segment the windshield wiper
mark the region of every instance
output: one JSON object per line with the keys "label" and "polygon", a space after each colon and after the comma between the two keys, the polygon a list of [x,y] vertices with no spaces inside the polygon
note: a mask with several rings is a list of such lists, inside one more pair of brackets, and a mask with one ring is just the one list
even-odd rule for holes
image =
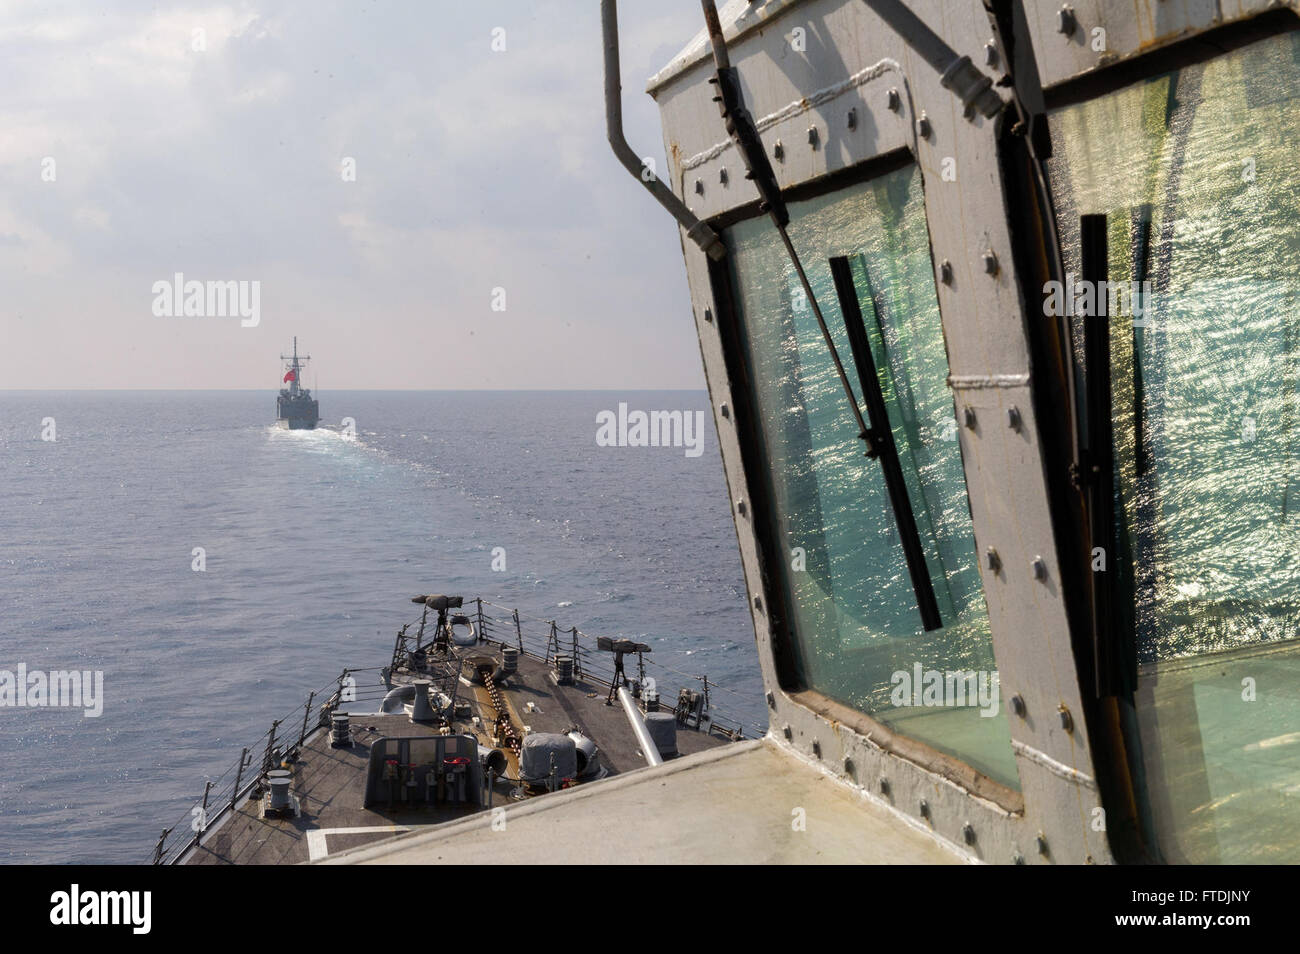
{"label": "windshield wiper", "polygon": [[829,352],[861,438],[866,443],[866,455],[880,461],[924,629],[928,631],[943,627],[903,476],[847,262],[844,258],[831,260],[831,268],[872,425],[868,427],[810,283],[787,231],[790,216],[752,116],[744,103],[738,73],[730,65],[722,29],[713,0],[702,0],[702,4],[717,74],[711,81],[717,88],[719,108],[728,133],[739,152],[747,170],[746,178],[754,182],[760,196],[760,210],[767,213],[778,231]]}
{"label": "windshield wiper", "polygon": [[849,342],[870,420],[868,435],[868,455],[879,460],[924,629],[928,631],[943,628],[928,566],[908,494],[897,448],[889,422],[887,410],[848,258],[839,256],[830,259],[830,266]]}
{"label": "windshield wiper", "polygon": [[789,213],[752,117],[744,103],[737,71],[730,66],[727,50],[714,0],[701,0],[716,68],[716,76],[709,81],[716,86],[718,95],[713,98],[718,104],[727,131],[740,154],[747,170],[746,178],[754,182],[760,196],[760,209],[768,214],[779,232],[789,258],[795,270],[833,362],[856,424],[859,438],[867,440],[868,429],[809,280],[788,235]]}

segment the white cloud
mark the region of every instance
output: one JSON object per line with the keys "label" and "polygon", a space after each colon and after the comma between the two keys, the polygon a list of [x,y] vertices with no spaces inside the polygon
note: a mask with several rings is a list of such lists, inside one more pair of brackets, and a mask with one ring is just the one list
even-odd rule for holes
{"label": "white cloud", "polygon": [[[428,387],[427,367],[404,360],[397,379],[385,356],[395,346],[418,354],[449,340],[468,345],[437,382],[449,387],[698,386],[702,381],[675,227],[615,162],[604,139],[599,11],[589,2],[453,4],[304,2],[173,6],[161,13],[127,1],[86,8],[8,7],[0,11],[0,170],[9,186],[0,196],[0,272],[9,302],[0,312],[0,378],[11,388],[62,384],[67,366],[85,366],[85,386],[266,387],[263,355],[294,333],[305,337],[334,386]],[[630,139],[641,151],[661,153],[656,107],[639,91],[655,51],[676,50],[699,26],[695,0],[656,6],[622,5],[625,114]],[[147,321],[150,283],[179,271],[203,279],[262,279],[266,316],[255,334]],[[483,306],[496,284],[510,289],[510,311],[495,316]],[[508,51],[492,53],[489,33],[496,24],[508,29]],[[357,181],[343,182],[338,166],[345,155],[356,158]],[[56,182],[40,179],[45,156],[57,162]],[[72,356],[48,348],[50,334],[60,334]],[[206,50],[192,50],[193,30],[204,30]]]}

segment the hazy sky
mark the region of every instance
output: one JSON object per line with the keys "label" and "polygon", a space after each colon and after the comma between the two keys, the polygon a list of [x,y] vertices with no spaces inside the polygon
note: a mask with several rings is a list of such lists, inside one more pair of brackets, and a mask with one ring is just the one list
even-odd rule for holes
{"label": "hazy sky", "polygon": [[[296,334],[315,360],[306,382],[322,388],[700,387],[703,381],[675,225],[617,163],[605,142],[599,13],[595,0],[369,2],[268,2],[225,5],[129,2],[10,4],[0,10],[0,281],[0,388],[277,388],[279,356]],[[626,128],[633,148],[664,163],[657,107],[643,91],[645,83],[702,25],[698,0],[623,0],[620,6]],[[260,281],[260,324],[243,328],[238,317],[157,317],[153,285],[180,272],[189,281]],[[344,157],[355,159],[356,181],[342,179]],[[505,312],[492,310],[495,288],[505,289]],[[492,51],[495,29],[504,29],[505,51]]]}

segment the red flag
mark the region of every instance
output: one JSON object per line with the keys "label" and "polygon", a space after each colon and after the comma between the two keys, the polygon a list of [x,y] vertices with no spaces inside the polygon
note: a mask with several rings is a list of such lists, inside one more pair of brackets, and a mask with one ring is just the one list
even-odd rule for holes
{"label": "red flag", "polygon": [[295,373],[292,369],[287,371],[283,379],[283,381],[287,383],[295,380]]}

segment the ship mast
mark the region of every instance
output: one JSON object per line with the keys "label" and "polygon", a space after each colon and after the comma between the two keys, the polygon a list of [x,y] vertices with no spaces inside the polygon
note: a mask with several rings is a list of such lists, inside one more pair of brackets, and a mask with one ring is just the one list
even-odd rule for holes
{"label": "ship mast", "polygon": [[292,355],[281,355],[281,361],[291,361],[290,367],[293,372],[293,379],[290,383],[289,392],[292,396],[296,396],[300,393],[301,371],[301,363],[310,360],[310,356],[303,356],[300,360],[297,350],[297,339],[294,335],[293,342],[293,351]]}

